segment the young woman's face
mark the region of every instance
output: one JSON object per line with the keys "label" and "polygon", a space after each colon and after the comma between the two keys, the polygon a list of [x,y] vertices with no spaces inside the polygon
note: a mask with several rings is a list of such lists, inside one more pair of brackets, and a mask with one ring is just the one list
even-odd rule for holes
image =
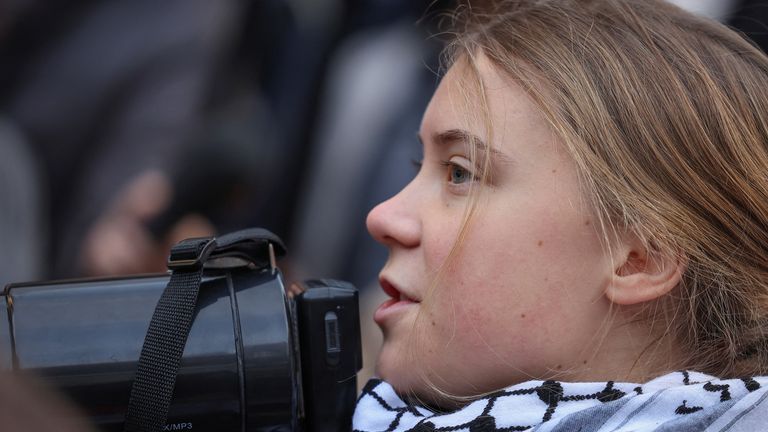
{"label": "young woman's face", "polygon": [[[467,136],[487,137],[484,118],[469,111],[481,105],[460,90],[468,68],[457,63],[445,76],[426,110],[419,134],[424,146],[424,161],[415,179],[398,194],[371,210],[366,223],[374,238],[389,248],[389,258],[379,277],[383,290],[395,298],[382,305],[373,317],[385,334],[376,372],[399,390],[430,398],[430,389],[422,378],[426,376],[442,390],[459,395],[471,395],[534,378],[556,377],[575,380],[591,360],[588,353],[599,342],[601,325],[610,307],[603,293],[612,273],[610,259],[602,248],[593,217],[579,186],[575,166],[562,144],[520,86],[499,75],[482,57],[478,67],[486,88],[492,129],[490,181],[474,180],[480,161],[471,161]],[[461,227],[472,181],[480,192],[479,204],[457,253],[446,262]],[[478,156],[486,155],[481,147]]]}

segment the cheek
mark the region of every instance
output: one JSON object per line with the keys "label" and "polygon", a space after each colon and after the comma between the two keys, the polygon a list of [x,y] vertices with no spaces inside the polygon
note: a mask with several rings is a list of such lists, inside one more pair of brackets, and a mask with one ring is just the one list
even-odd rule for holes
{"label": "cheek", "polygon": [[560,363],[559,352],[552,346],[564,346],[573,353],[580,349],[578,337],[564,340],[564,328],[579,329],[580,334],[593,335],[594,326],[599,324],[600,304],[594,300],[600,297],[602,274],[599,270],[604,263],[604,255],[597,235],[592,228],[588,217],[570,208],[560,209],[547,206],[535,211],[509,217],[512,211],[506,209],[497,217],[491,212],[484,212],[473,224],[454,261],[446,267],[441,283],[427,308],[429,318],[425,324],[438,323],[432,330],[435,347],[449,350],[454,361],[488,371],[510,371],[509,363],[535,374],[542,365]]}
{"label": "cheek", "polygon": [[448,259],[460,233],[462,222],[462,218],[461,213],[457,212],[453,213],[446,212],[442,217],[433,217],[429,219],[429,223],[424,223],[421,247],[423,259],[425,281],[435,277],[442,271],[444,275],[448,268],[446,267],[449,263]]}
{"label": "cheek", "polygon": [[507,199],[508,202],[519,202],[515,209],[508,205],[488,205],[467,234],[460,256],[461,267],[455,274],[465,279],[464,284],[488,299],[502,299],[506,296],[526,298],[539,297],[550,302],[559,300],[557,294],[568,295],[574,293],[574,287],[579,290],[591,286],[595,288],[590,294],[599,294],[598,283],[604,275],[607,257],[601,245],[600,238],[593,227],[591,215],[575,206],[561,196],[543,200],[532,199],[527,201]]}
{"label": "cheek", "polygon": [[562,309],[561,297],[550,298],[555,286],[544,284],[524,286],[521,281],[515,281],[515,270],[508,265],[493,268],[486,266],[473,269],[463,268],[459,271],[447,271],[444,282],[437,288],[437,293],[426,309],[428,320],[421,325],[432,327],[431,331],[438,334],[434,340],[454,347],[459,357],[468,357],[471,361],[482,361],[489,351],[506,352],[508,348],[525,344],[530,337],[543,337],[546,331],[546,325],[551,319],[550,311]]}

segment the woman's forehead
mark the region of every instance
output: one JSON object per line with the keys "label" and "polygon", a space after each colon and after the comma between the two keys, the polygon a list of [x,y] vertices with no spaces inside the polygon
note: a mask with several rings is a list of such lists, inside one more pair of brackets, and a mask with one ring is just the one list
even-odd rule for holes
{"label": "woman's forehead", "polygon": [[420,134],[424,139],[447,130],[462,129],[485,140],[494,147],[522,133],[528,133],[532,130],[550,130],[540,110],[525,90],[512,78],[500,73],[498,68],[483,54],[479,54],[472,60],[467,59],[455,62],[443,78],[427,108],[422,123]]}

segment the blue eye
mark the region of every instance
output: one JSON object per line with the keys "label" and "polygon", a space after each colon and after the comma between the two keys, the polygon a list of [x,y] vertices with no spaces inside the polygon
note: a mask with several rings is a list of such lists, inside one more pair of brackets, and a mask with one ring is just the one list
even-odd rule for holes
{"label": "blue eye", "polygon": [[445,161],[441,163],[448,168],[448,180],[451,184],[458,185],[463,184],[470,181],[476,180],[475,176],[471,172],[455,162]]}
{"label": "blue eye", "polygon": [[450,181],[455,184],[461,184],[471,179],[471,175],[468,171],[461,167],[457,165],[452,165],[450,169]]}

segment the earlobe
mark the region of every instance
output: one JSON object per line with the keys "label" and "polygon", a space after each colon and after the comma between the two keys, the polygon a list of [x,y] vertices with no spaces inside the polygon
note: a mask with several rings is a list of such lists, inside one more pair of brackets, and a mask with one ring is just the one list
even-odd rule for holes
{"label": "earlobe", "polygon": [[685,267],[684,259],[677,255],[671,253],[651,252],[635,238],[624,247],[616,268],[606,289],[605,295],[611,302],[621,305],[631,305],[653,300],[664,296],[677,286],[681,280]]}

